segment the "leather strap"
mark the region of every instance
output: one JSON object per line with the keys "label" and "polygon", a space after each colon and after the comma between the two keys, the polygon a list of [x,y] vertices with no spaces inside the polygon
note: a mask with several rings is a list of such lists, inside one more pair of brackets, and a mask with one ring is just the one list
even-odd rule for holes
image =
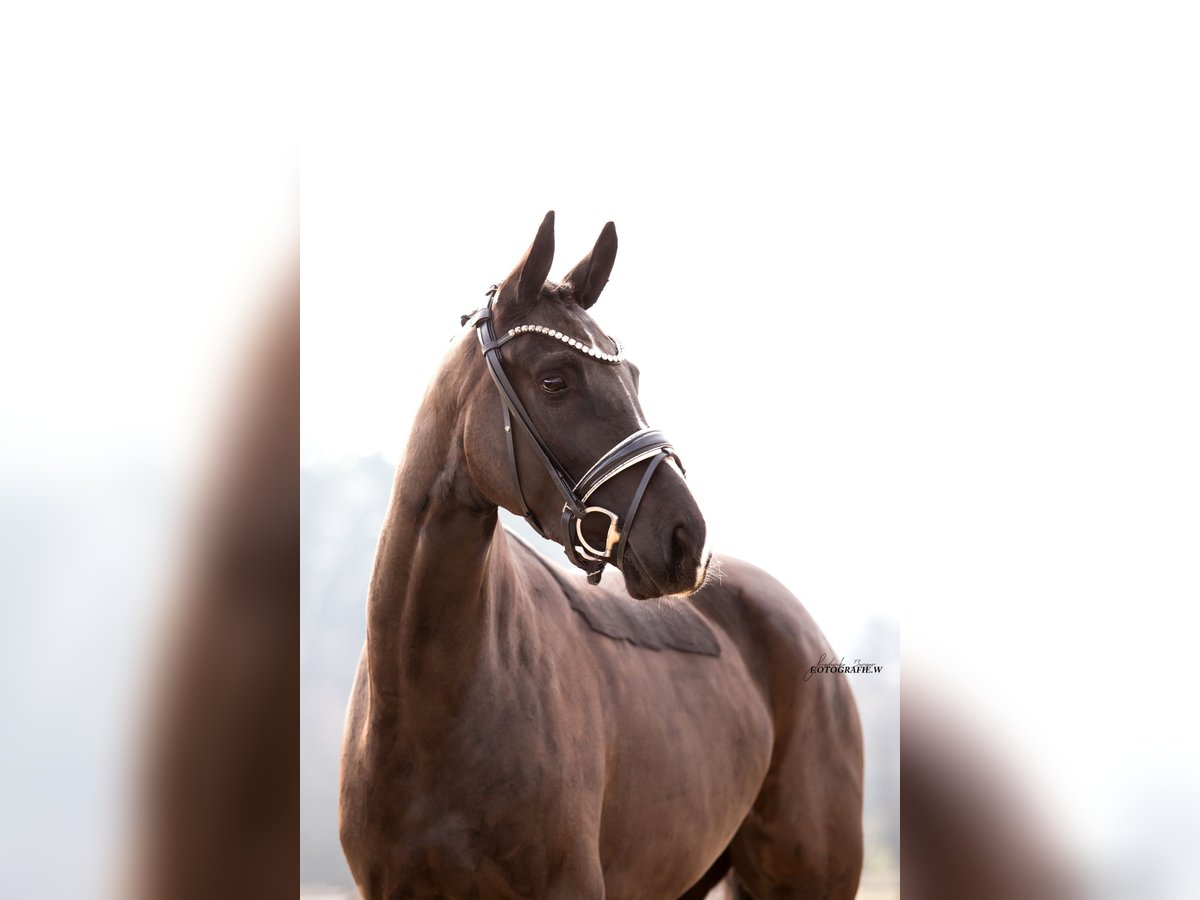
{"label": "leather strap", "polygon": [[624,555],[628,538],[636,513],[646,489],[657,467],[666,459],[670,457],[670,453],[664,450],[652,459],[646,469],[626,513],[616,554],[616,567],[622,571]]}
{"label": "leather strap", "polygon": [[[507,406],[522,424],[535,449],[567,505],[578,515],[583,516],[583,506],[571,489],[560,465],[550,449],[544,444],[523,405],[503,370],[499,356],[499,346],[504,342],[496,342],[491,328],[489,315],[479,317],[477,328],[487,367]],[[514,476],[519,484],[519,474],[515,467],[515,454],[513,454]]]}
{"label": "leather strap", "polygon": [[576,483],[574,490],[585,501],[603,484],[627,468],[653,456],[664,449],[674,452],[670,442],[661,431],[646,428],[634,433],[620,442],[600,458],[584,476]]}
{"label": "leather strap", "polygon": [[502,406],[510,467],[514,475],[519,501],[521,505],[523,518],[539,536],[546,538],[545,532],[534,514],[527,504],[520,479],[512,430],[512,421],[509,407],[506,402]]}

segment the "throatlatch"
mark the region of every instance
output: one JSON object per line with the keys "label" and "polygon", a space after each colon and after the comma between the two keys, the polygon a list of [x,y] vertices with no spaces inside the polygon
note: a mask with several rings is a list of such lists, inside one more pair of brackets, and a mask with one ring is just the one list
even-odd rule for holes
{"label": "throatlatch", "polygon": [[[623,361],[622,347],[614,340],[617,353],[609,353],[544,326],[532,325],[516,326],[497,339],[492,326],[493,304],[498,286],[494,285],[487,292],[488,304],[469,316],[464,316],[461,324],[475,328],[488,370],[502,398],[508,454],[524,518],[540,536],[549,537],[537,517],[528,507],[521,484],[512,430],[513,415],[519,421],[564,501],[560,535],[568,559],[587,574],[589,583],[599,584],[606,563],[622,568],[628,535],[644,494],[658,466],[667,459],[674,459],[681,473],[685,470],[672,445],[661,431],[646,428],[629,435],[606,453],[576,483],[572,481],[536,428],[504,371],[499,350],[509,341],[524,334],[541,334],[560,341],[599,362],[616,365]],[[602,506],[588,506],[589,499],[603,485],[622,472],[644,461],[649,463],[623,517]],[[592,513],[605,515],[609,522],[604,548],[593,547],[583,535],[583,520]]]}

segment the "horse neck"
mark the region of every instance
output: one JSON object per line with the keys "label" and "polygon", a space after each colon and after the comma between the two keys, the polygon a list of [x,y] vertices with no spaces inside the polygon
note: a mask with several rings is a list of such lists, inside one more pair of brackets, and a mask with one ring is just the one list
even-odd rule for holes
{"label": "horse neck", "polygon": [[[409,691],[420,691],[422,703],[414,705],[432,711],[436,695],[443,694],[450,701],[461,696],[461,687],[490,659],[496,659],[495,647],[513,627],[514,608],[519,608],[519,591],[501,589],[514,577],[513,562],[494,506],[487,502],[471,483],[465,460],[459,402],[454,402],[455,390],[440,387],[427,393],[396,476],[389,508],[379,542],[368,596],[367,653],[372,698],[377,702],[402,699]],[[504,596],[505,610],[496,610],[495,597]]]}

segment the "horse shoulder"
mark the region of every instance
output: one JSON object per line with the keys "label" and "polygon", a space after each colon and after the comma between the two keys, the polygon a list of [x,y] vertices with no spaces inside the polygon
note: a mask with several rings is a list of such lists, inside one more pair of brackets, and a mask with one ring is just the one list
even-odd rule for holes
{"label": "horse shoulder", "polygon": [[694,599],[697,608],[726,634],[739,651],[768,703],[775,711],[777,722],[784,709],[799,713],[824,713],[844,723],[835,729],[848,739],[858,736],[858,721],[849,687],[843,675],[804,678],[822,660],[840,659],[812,616],[798,598],[775,577],[753,565],[737,559],[722,557],[722,580],[698,593]]}

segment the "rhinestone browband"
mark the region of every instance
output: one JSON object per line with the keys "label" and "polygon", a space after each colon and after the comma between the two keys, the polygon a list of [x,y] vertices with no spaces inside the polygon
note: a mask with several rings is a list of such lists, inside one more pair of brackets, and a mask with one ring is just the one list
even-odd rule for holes
{"label": "rhinestone browband", "polygon": [[560,332],[544,326],[534,325],[520,325],[508,330],[508,336],[514,337],[520,334],[533,333],[546,335],[556,339],[589,356],[603,362],[613,364],[620,363],[623,359],[623,348],[620,342],[614,338],[610,338],[617,347],[617,354],[610,354]]}

